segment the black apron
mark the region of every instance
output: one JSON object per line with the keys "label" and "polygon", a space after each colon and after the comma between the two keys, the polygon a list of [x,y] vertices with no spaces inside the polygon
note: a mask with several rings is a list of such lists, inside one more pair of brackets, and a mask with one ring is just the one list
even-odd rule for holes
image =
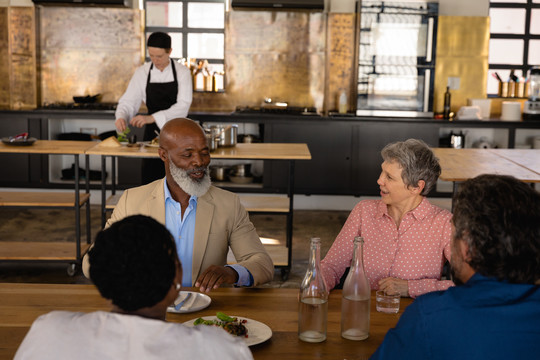
{"label": "black apron", "polygon": [[[151,70],[154,68],[152,63],[148,74],[146,88],[146,105],[150,114],[167,109],[177,102],[178,87],[177,74],[172,58],[171,63],[174,81],[166,83],[151,83]],[[153,181],[165,177],[164,164],[161,159],[143,159],[142,164],[142,184],[146,184]],[[144,136],[143,141],[150,141],[156,137],[156,130],[159,134],[159,128],[155,122],[150,124],[145,125]]]}

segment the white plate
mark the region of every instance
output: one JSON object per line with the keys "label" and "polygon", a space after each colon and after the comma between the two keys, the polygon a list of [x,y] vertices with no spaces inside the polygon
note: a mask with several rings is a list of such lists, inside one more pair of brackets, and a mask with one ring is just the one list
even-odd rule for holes
{"label": "white plate", "polygon": [[[237,317],[248,321],[243,325],[247,328],[247,333],[248,337],[243,337],[243,338],[248,346],[256,345],[262,343],[266,341],[272,337],[272,329],[265,324],[258,321],[234,315],[230,317]],[[198,319],[193,319],[183,323],[187,326],[194,327],[193,323]],[[206,316],[201,319],[208,320],[215,320],[218,318],[215,316]],[[199,326],[209,326],[207,325],[196,325]]]}
{"label": "white plate", "polygon": [[159,144],[152,144],[151,141],[144,141],[141,143],[145,145],[143,146],[154,148],[159,148]]}
{"label": "white plate", "polygon": [[187,300],[187,302],[183,304],[181,308],[178,310],[175,309],[174,306],[170,306],[167,308],[167,312],[176,313],[190,313],[202,310],[209,306],[211,302],[211,298],[208,295],[196,292],[186,291],[181,291],[179,295],[182,299],[186,297],[188,293],[191,293],[191,298]]}

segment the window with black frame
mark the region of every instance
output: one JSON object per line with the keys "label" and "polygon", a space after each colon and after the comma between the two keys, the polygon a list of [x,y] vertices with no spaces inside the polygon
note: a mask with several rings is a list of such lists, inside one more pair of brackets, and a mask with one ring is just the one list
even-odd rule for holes
{"label": "window with black frame", "polygon": [[540,65],[540,0],[490,0],[490,23],[489,66],[487,89],[488,96],[517,97],[527,97],[528,72],[531,67]]}
{"label": "window with black frame", "polygon": [[[146,18],[145,31],[146,39],[152,32],[159,31],[168,33],[172,39],[172,49],[171,58],[184,62],[191,67],[194,77],[194,91],[222,91],[224,87],[224,46],[225,12],[226,0],[187,0],[183,1],[153,0],[144,0]],[[212,89],[208,89],[205,85],[197,82],[198,74],[204,71],[205,75],[213,75],[213,82]]]}

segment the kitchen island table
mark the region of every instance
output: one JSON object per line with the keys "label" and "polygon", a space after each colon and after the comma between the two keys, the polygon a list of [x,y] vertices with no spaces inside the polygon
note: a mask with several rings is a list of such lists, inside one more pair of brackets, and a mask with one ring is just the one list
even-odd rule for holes
{"label": "kitchen island table", "polygon": [[[286,245],[275,251],[269,251],[276,267],[281,268],[281,274],[284,281],[288,278],[292,262],[293,209],[294,189],[294,172],[296,160],[311,160],[311,155],[307,145],[302,143],[241,143],[231,147],[220,147],[211,153],[211,159],[275,160],[287,161],[289,165],[287,191],[285,195],[269,195],[263,196],[258,194],[250,195],[240,194],[240,199],[247,211],[266,214],[283,214],[287,216],[286,235]],[[120,157],[148,158],[159,157],[157,146],[149,146],[143,143],[139,146],[107,146],[103,143],[99,143],[86,151],[86,155],[100,155],[102,160],[102,174],[105,174],[107,156],[111,158],[112,180],[112,194],[107,200],[105,178],[102,176],[102,210],[101,214],[102,220],[102,226],[105,226],[106,216],[106,211],[114,208],[119,199],[120,195],[116,194],[115,183],[115,158]],[[284,255],[281,249],[286,250]]]}
{"label": "kitchen island table", "polygon": [[[327,339],[320,343],[307,343],[299,340],[297,332],[298,328],[298,289],[270,288],[232,288],[228,287],[215,290],[209,293],[212,302],[207,308],[197,312],[180,314],[174,313],[167,313],[167,321],[182,323],[204,316],[215,316],[218,311],[231,315],[258,321],[270,327],[272,331],[271,338],[261,343],[250,347],[255,359],[309,360],[321,358],[330,360],[355,359],[367,359],[382,342],[387,331],[395,326],[403,311],[413,300],[409,298],[402,298],[399,314],[378,313],[375,308],[375,293],[371,295],[370,332],[368,339],[361,341],[353,341],[342,338],[340,334],[341,304],[341,290],[333,290],[330,294],[328,305],[328,322]],[[89,312],[101,310],[109,311],[110,307],[107,301],[100,296],[96,288],[92,285],[29,284],[3,283],[0,287],[0,358],[12,358],[34,320],[39,316],[54,310]],[[198,291],[196,288],[186,288],[182,290]]]}

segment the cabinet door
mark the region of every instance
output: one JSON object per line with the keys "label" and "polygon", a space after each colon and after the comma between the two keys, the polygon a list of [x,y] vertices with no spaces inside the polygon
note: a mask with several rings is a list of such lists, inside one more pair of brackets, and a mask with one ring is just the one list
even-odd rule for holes
{"label": "cabinet door", "polygon": [[379,122],[363,122],[353,127],[354,144],[353,163],[354,162],[353,179],[355,186],[355,192],[364,196],[379,196],[379,188],[377,181],[381,171],[382,158],[380,152],[387,144],[398,141],[403,141],[411,138],[420,139],[427,143],[429,147],[438,147],[438,131],[439,125],[418,122],[414,123],[402,121],[381,121]]}
{"label": "cabinet door", "polygon": [[[282,143],[306,143],[312,156],[312,160],[295,160],[295,178],[294,191],[298,194],[351,194],[351,146],[352,136],[349,124],[342,122],[326,122],[317,123],[304,122],[293,124],[267,124],[265,132],[265,142]],[[265,161],[265,187],[286,189],[288,169],[286,161]]]}

